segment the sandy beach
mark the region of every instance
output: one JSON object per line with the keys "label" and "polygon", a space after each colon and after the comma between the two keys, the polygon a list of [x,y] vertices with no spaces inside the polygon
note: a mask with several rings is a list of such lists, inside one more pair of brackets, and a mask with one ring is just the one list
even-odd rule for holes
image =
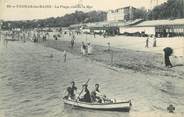
{"label": "sandy beach", "polygon": [[[112,36],[105,38],[102,36],[96,35],[95,39],[93,35],[86,34],[82,34],[80,35],[76,35],[76,41],[79,42],[89,42],[93,44],[98,45],[107,46],[107,43],[110,42],[112,47],[120,48],[133,49],[131,50],[147,51],[157,53],[163,53],[163,48],[167,47],[171,47],[175,50],[174,51],[173,55],[176,56],[184,56],[184,37],[178,37],[160,38],[156,38],[157,42],[157,47],[154,47],[153,49],[153,39],[151,38],[149,38],[149,48],[145,48],[145,44],[147,37],[141,37],[127,36],[119,35],[111,37]],[[62,36],[58,39],[67,41],[71,40],[71,38],[70,36],[58,33],[57,34],[61,35]],[[50,37],[56,33],[51,33],[50,32],[51,36]]]}
{"label": "sandy beach", "polygon": [[[58,40],[49,40],[44,43],[43,42],[44,46],[53,48],[62,51],[66,50],[66,51],[75,55],[79,55],[80,56],[82,55],[80,51],[82,41],[86,43],[86,44],[90,42],[92,44],[93,50],[93,54],[84,56],[84,57],[89,59],[93,61],[101,62],[112,67],[124,69],[129,69],[134,71],[135,72],[141,72],[147,74],[152,74],[157,75],[174,77],[183,78],[184,70],[183,72],[184,65],[183,67],[184,61],[183,56],[177,56],[174,54],[170,57],[172,62],[174,66],[172,69],[165,67],[163,63],[163,59],[162,50],[158,51],[153,51],[161,47],[160,46],[160,40],[158,41],[158,45],[159,47],[155,48],[151,47],[150,48],[146,48],[144,47],[144,43],[141,43],[142,48],[141,49],[140,44],[136,51],[136,47],[133,46],[131,47],[122,46],[122,43],[119,42],[119,46],[114,44],[116,42],[112,39],[116,37],[101,40],[101,38],[96,39],[98,37],[96,37],[94,41],[93,39],[88,39],[88,41],[86,41],[81,37],[85,37],[84,36],[80,36],[76,37],[76,41],[73,49],[71,48],[70,39],[68,36],[66,36]],[[125,37],[128,39],[121,39],[125,42],[123,44],[127,45],[129,44],[130,45],[130,38],[134,39],[131,43],[139,43],[145,39],[141,38]],[[109,52],[105,51],[108,49],[107,44],[107,42],[112,42],[111,46],[111,51]],[[179,42],[176,43],[178,43],[184,40],[179,39]],[[99,42],[97,40],[102,41],[97,44],[95,44]],[[183,51],[178,51],[174,53],[181,52]],[[123,37],[121,37],[117,39],[119,40]],[[90,36],[92,35],[88,35],[86,36]],[[142,50],[144,49],[145,51]]]}

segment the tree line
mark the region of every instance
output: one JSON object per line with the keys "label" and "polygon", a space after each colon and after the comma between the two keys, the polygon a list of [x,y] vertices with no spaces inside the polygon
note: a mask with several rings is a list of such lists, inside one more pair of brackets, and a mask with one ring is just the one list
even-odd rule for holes
{"label": "tree line", "polygon": [[147,10],[143,7],[139,9],[138,8],[135,12],[135,18],[140,18],[146,20],[154,20],[165,19],[169,19],[184,18],[184,0],[168,0],[168,1],[163,3],[160,5],[156,6],[151,10]]}
{"label": "tree line", "polygon": [[[107,13],[103,11],[93,11],[85,13],[81,11],[76,11],[76,12],[71,14],[67,14],[61,17],[55,17],[57,18],[52,17],[47,19],[34,20],[20,21],[8,21],[4,22],[2,27],[3,29],[16,28],[32,28],[51,27],[67,27],[73,24],[86,23],[92,22],[96,22],[105,21],[107,16]],[[167,19],[184,18],[184,0],[169,0],[166,2],[162,3],[162,4],[155,7],[151,10],[147,10],[143,7],[136,10],[134,16],[135,19],[140,18],[146,20],[150,20]]]}
{"label": "tree line", "polygon": [[85,23],[94,22],[104,21],[106,18],[107,13],[103,11],[92,11],[85,13],[81,11],[76,11],[76,12],[69,14],[67,14],[61,17],[53,17],[45,19],[35,20],[19,21],[8,21],[4,22],[2,27],[3,29],[16,28],[35,28],[52,27],[67,27],[73,24]]}

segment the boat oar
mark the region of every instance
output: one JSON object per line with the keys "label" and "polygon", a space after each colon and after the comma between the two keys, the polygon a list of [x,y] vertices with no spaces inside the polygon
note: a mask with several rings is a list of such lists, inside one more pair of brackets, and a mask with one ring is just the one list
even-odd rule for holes
{"label": "boat oar", "polygon": [[[76,99],[76,102],[78,98],[79,100],[79,98],[83,91],[83,87],[82,89],[78,96]],[[90,79],[89,78],[85,84],[86,85],[87,85]]]}

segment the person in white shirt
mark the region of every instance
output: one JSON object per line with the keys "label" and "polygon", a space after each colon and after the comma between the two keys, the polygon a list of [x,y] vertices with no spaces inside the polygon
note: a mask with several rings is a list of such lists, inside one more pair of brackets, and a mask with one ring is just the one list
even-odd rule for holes
{"label": "person in white shirt", "polygon": [[89,42],[87,46],[87,51],[88,55],[92,54],[93,50],[93,48]]}

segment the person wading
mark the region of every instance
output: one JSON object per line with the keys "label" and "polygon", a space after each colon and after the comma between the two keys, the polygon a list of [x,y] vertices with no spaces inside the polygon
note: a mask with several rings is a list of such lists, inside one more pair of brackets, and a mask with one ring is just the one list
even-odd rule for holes
{"label": "person wading", "polygon": [[83,43],[85,42],[82,42],[81,51],[82,55],[86,55],[87,51],[86,53],[87,49],[87,48],[85,44]]}
{"label": "person wading", "polygon": [[89,42],[87,45],[87,54],[90,55],[92,54],[93,48]]}
{"label": "person wading", "polygon": [[75,41],[75,35],[73,33],[71,41],[71,48],[73,49]]}
{"label": "person wading", "polygon": [[67,54],[68,53],[64,50],[63,54],[64,58],[64,62],[66,62]]}

